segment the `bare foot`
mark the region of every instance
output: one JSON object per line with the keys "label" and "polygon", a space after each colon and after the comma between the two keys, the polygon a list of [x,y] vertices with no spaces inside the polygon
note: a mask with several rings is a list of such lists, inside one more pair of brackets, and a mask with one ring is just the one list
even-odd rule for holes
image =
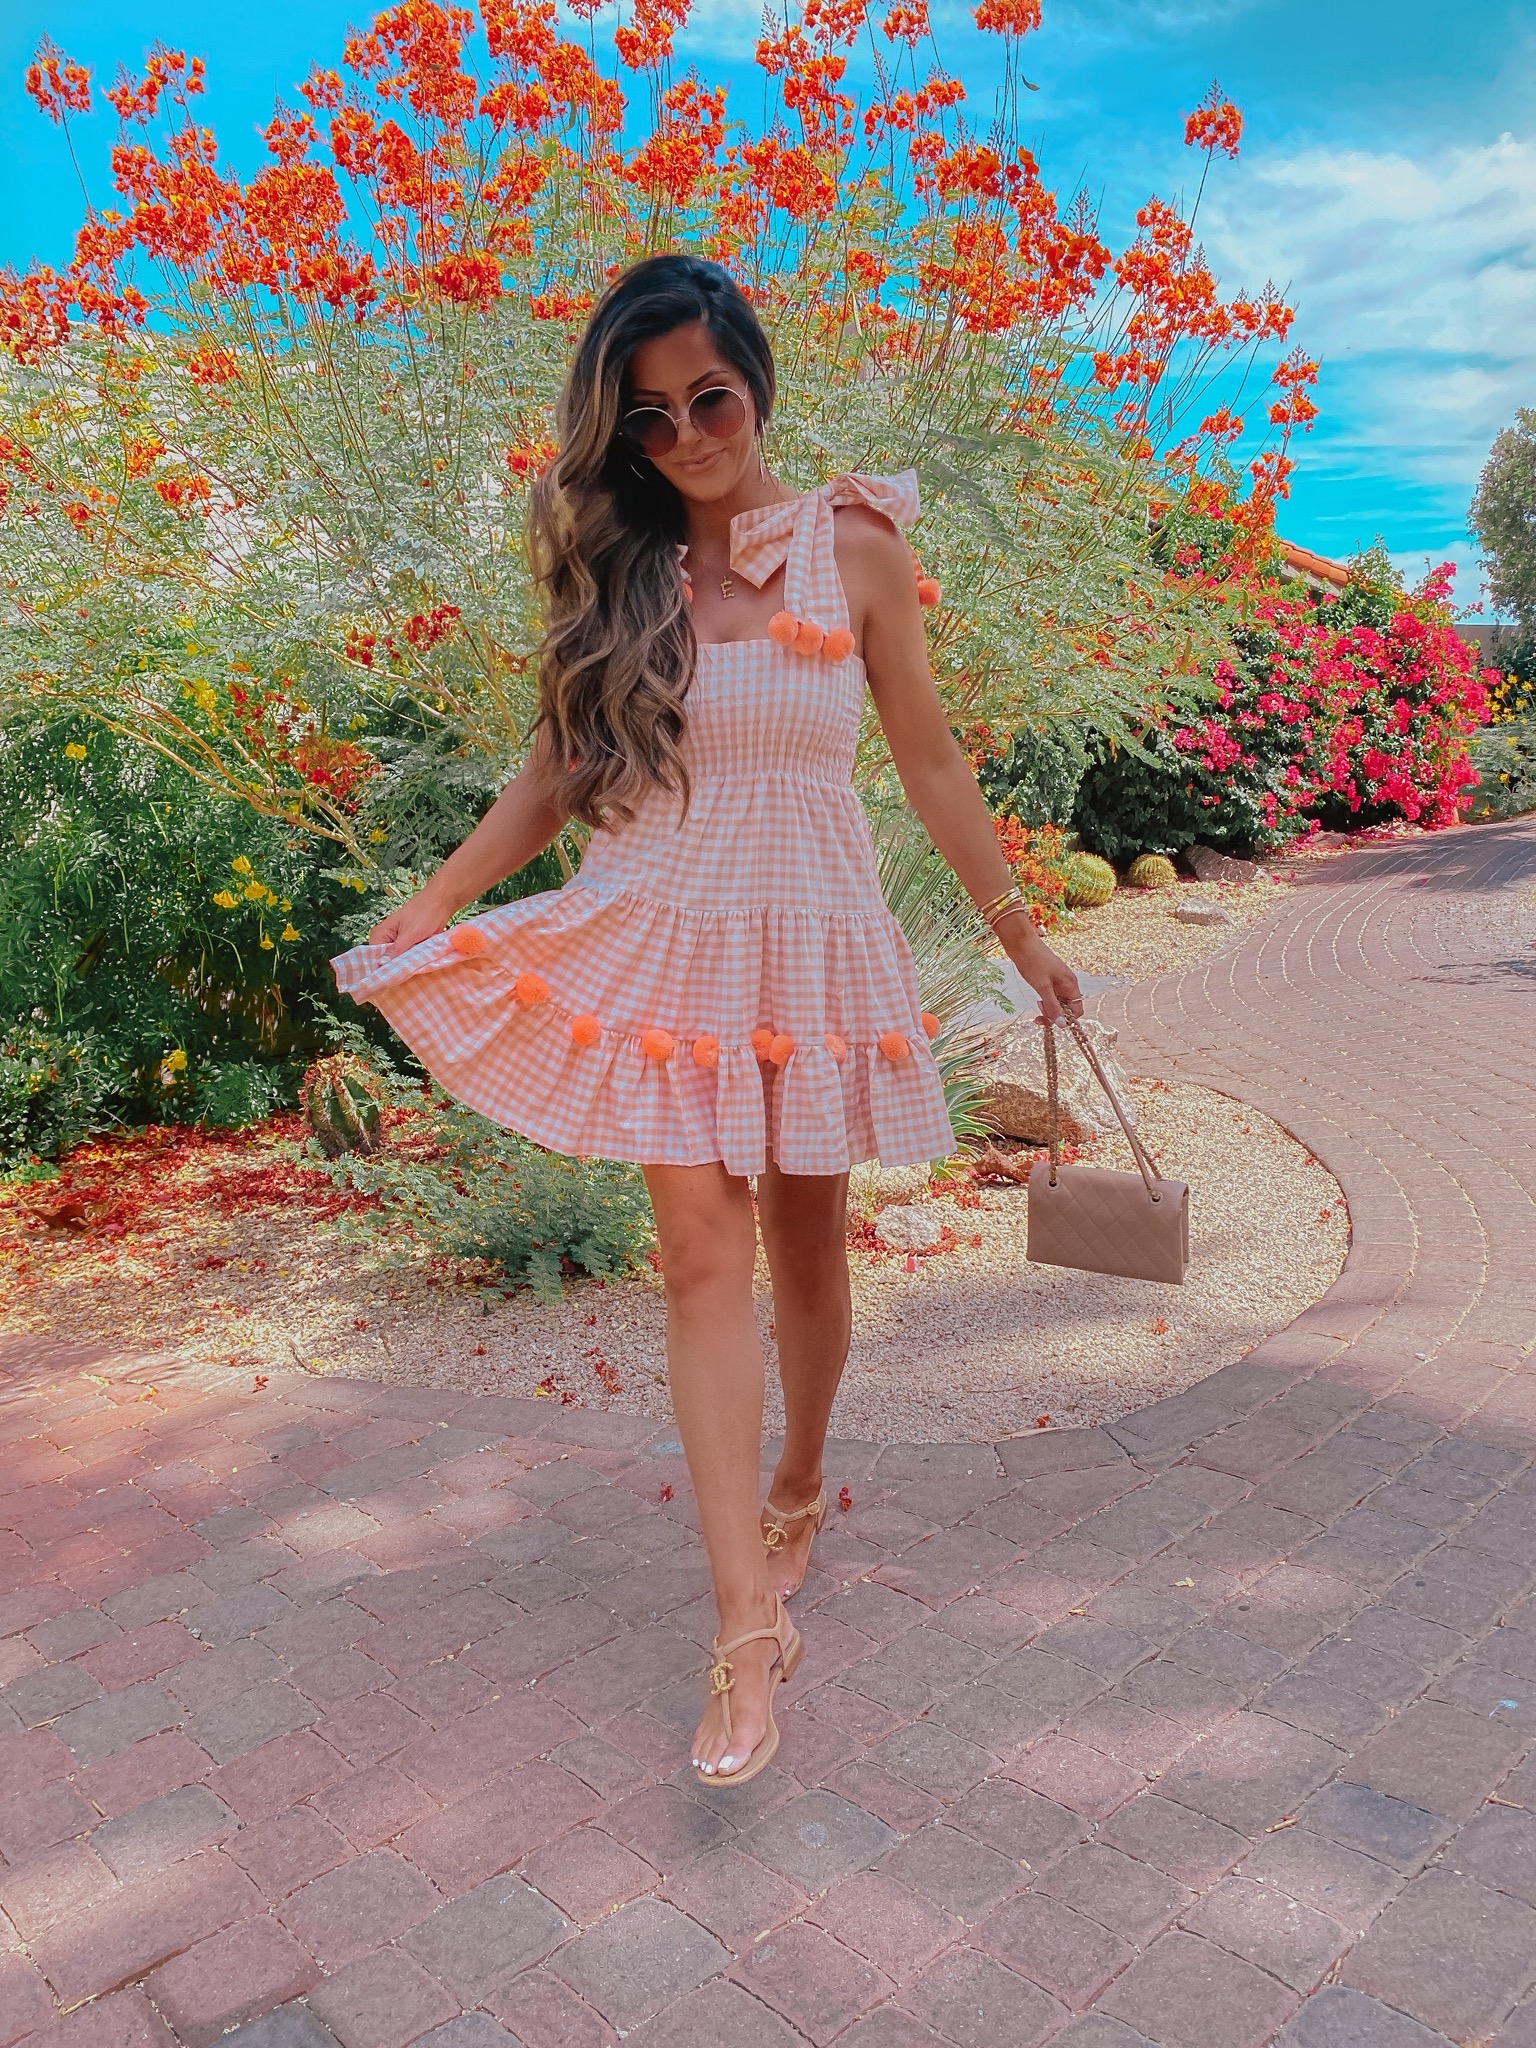
{"label": "bare foot", "polygon": [[[710,1697],[695,1733],[692,1748],[692,1764],[706,1777],[718,1776],[724,1781],[741,1769],[766,1734],[768,1724],[767,1707],[770,1674],[780,1656],[777,1644],[771,1639],[747,1643],[729,1656],[732,1682],[727,1692]],[[729,1702],[730,1733],[726,1732],[725,1700]]]}
{"label": "bare foot", "polygon": [[[813,1491],[781,1487],[776,1483],[770,1490],[762,1518],[763,1535],[768,1552],[769,1585],[786,1601],[800,1590],[807,1572],[812,1545],[818,1526],[818,1517],[808,1514],[788,1519],[797,1510],[807,1506],[820,1495],[820,1488]],[[767,1510],[772,1507],[786,1523],[781,1530],[770,1519]]]}

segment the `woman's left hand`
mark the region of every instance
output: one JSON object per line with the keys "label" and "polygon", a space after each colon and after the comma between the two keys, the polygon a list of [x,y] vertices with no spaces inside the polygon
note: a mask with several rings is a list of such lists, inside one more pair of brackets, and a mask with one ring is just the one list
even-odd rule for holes
{"label": "woman's left hand", "polygon": [[1047,1022],[1061,1021],[1064,1017],[1076,1019],[1083,1016],[1083,1001],[1076,973],[1056,954],[1027,917],[1015,916],[1002,920],[997,934],[1014,966],[1040,997],[1040,1017]]}

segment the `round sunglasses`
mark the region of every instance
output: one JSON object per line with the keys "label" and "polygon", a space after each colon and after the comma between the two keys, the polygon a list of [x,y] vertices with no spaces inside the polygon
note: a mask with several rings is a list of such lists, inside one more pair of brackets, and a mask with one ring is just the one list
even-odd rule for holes
{"label": "round sunglasses", "polygon": [[[687,407],[687,418],[696,433],[721,442],[729,439],[745,426],[747,414],[744,396],[729,386],[710,387],[694,395]],[[620,432],[628,444],[640,454],[652,460],[672,452],[679,440],[678,421],[668,409],[656,406],[643,406],[629,410],[620,421]]]}

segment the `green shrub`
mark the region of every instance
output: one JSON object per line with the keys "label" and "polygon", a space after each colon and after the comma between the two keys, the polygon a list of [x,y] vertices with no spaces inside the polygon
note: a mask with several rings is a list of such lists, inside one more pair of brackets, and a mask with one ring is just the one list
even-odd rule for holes
{"label": "green shrub", "polygon": [[[57,718],[13,722],[0,730],[0,1020],[31,1020],[45,1035],[91,1047],[90,1116],[128,1122],[204,1117],[218,1123],[246,1120],[292,1098],[293,1062],[317,1042],[305,992],[331,978],[326,963],[337,913],[356,897],[322,872],[323,857],[235,799],[215,795],[148,749],[85,721]],[[80,1135],[73,1111],[57,1127]]]}
{"label": "green shrub", "polygon": [[300,1068],[297,1063],[253,1060],[211,1061],[203,1063],[181,1115],[215,1129],[240,1129],[261,1121],[275,1112],[295,1106]]}
{"label": "green shrub", "polygon": [[[50,1156],[104,1122],[193,1121],[238,1128],[294,1104],[303,1067],[329,1043],[322,1007],[336,992],[329,957],[366,937],[369,927],[470,831],[496,792],[497,778],[483,757],[457,762],[436,742],[411,743],[398,718],[370,740],[389,758],[369,786],[361,823],[391,864],[365,874],[337,862],[337,852],[202,784],[148,748],[82,718],[20,718],[0,728],[0,1031],[13,1019],[39,1035],[41,1072],[61,1047],[56,1079],[44,1082],[24,1117],[17,1106],[33,1083],[20,1068],[6,1080],[7,1125],[23,1155]],[[504,902],[559,883],[560,863],[552,851],[487,894],[486,902]],[[364,1037],[382,1045],[392,1035],[370,1009],[360,1019]]]}
{"label": "green shrub", "polygon": [[1516,816],[1536,810],[1536,711],[1529,711],[1489,726],[1476,736],[1470,753],[1480,781],[1472,800],[1471,817],[1484,819]]}
{"label": "green shrub", "polygon": [[600,1278],[615,1277],[639,1265],[653,1242],[651,1208],[639,1169],[621,1162],[570,1159],[544,1150],[433,1092],[430,1114],[439,1155],[425,1160],[387,1149],[372,1155],[345,1153],[327,1162],[316,1140],[311,1150],[340,1183],[381,1197],[381,1208],[361,1222],[364,1232],[392,1239],[404,1223],[433,1249],[459,1258],[482,1258],[498,1266],[510,1281],[527,1284],[541,1300],[558,1300],[566,1273],[572,1269]]}
{"label": "green shrub", "polygon": [[993,812],[1001,816],[1010,816],[1032,831],[1049,824],[1066,826],[1072,821],[1078,790],[1089,763],[1087,740],[1079,726],[1062,722],[1040,731],[1025,729],[1018,732],[1001,753],[983,752],[977,763],[978,780]]}
{"label": "green shrub", "polygon": [[383,1101],[417,1113],[417,1122],[373,1154],[350,1150],[328,1158],[318,1137],[307,1140],[304,1154],[340,1185],[379,1197],[379,1208],[363,1211],[343,1227],[386,1247],[398,1239],[402,1227],[437,1253],[492,1262],[512,1282],[528,1285],[541,1300],[558,1300],[566,1273],[579,1270],[597,1278],[617,1277],[639,1265],[653,1244],[652,1211],[639,1168],[621,1162],[573,1159],[550,1153],[459,1104],[434,1084],[421,1088],[367,1044],[355,1023],[328,1018],[350,1062],[366,1062]]}
{"label": "green shrub", "polygon": [[119,1077],[93,1033],[55,1033],[32,1021],[6,1027],[0,1041],[0,1168],[15,1168],[36,1159],[52,1158],[107,1121],[106,1107],[119,1086]]}
{"label": "green shrub", "polygon": [[1187,764],[1177,756],[1158,731],[1145,736],[1146,757],[1115,746],[1099,734],[1090,740],[1090,761],[1079,788],[1074,823],[1086,848],[1110,863],[1126,863],[1145,850],[1174,856],[1199,838],[1218,845],[1227,843],[1210,808],[1204,806]]}

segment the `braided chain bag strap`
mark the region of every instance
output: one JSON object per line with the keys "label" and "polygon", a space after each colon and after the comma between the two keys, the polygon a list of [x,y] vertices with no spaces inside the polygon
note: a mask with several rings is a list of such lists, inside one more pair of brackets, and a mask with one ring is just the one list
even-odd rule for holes
{"label": "braided chain bag strap", "polygon": [[1129,1143],[1138,1171],[1131,1173],[1061,1162],[1059,1089],[1054,1025],[1043,1021],[1049,1120],[1050,1157],[1035,1164],[1028,1183],[1027,1258],[1031,1261],[1132,1278],[1183,1284],[1189,1260],[1189,1206],[1187,1185],[1162,1178],[1135,1129],[1131,1125],[1089,1039],[1074,1019],[1063,1020],[1107,1097]]}

